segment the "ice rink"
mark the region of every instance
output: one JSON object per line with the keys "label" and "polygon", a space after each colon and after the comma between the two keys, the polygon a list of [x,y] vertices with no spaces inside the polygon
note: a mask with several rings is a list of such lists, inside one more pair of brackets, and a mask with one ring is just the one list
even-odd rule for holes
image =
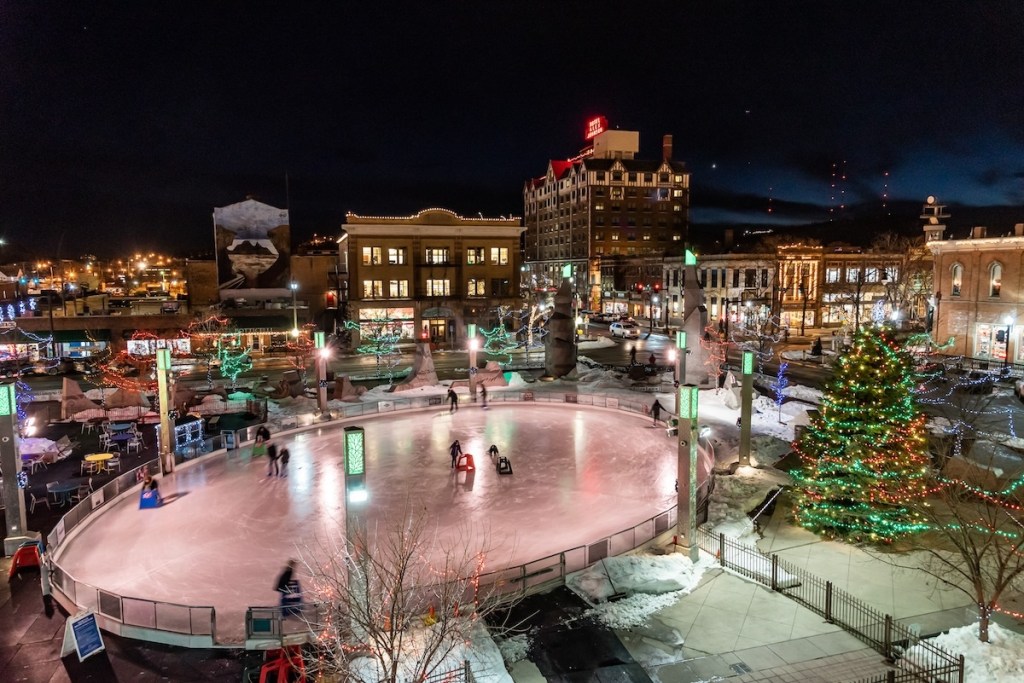
{"label": "ice rink", "polygon": [[[466,406],[452,416],[446,410],[364,418],[273,440],[292,454],[286,477],[267,477],[267,458],[251,459],[248,447],[227,457],[213,455],[161,480],[160,491],[168,502],[160,509],[140,510],[135,495],[103,509],[98,518],[61,547],[58,562],[79,581],[125,596],[216,608],[218,634],[241,634],[246,607],[277,605],[274,581],[287,559],[344,532],[343,426],[361,425],[366,431],[368,506],[366,514],[370,530],[389,512],[405,510],[407,500],[435,520],[441,534],[468,529],[491,548],[486,572],[596,541],[662,512],[673,505],[676,460],[675,441],[645,418],[611,410],[553,405],[498,404],[489,410]],[[450,469],[449,445],[457,438],[477,462],[474,474]],[[492,443],[511,459],[514,475],[498,475],[486,452]]]}

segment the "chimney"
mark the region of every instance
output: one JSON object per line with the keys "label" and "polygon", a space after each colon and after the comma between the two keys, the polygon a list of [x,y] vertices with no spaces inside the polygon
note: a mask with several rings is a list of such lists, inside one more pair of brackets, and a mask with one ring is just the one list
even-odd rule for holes
{"label": "chimney", "polygon": [[976,226],[972,228],[971,235],[972,239],[981,239],[986,237],[986,228],[983,226]]}
{"label": "chimney", "polygon": [[663,155],[663,161],[669,161],[672,159],[673,149],[673,137],[670,133],[663,136],[663,143],[662,147]]}
{"label": "chimney", "polygon": [[1014,227],[1014,236],[1024,236],[1024,223],[1017,223]]}

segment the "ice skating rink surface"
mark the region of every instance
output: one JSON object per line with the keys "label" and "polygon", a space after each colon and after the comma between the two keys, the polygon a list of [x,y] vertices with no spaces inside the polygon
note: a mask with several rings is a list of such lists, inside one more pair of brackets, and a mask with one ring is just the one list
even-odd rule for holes
{"label": "ice skating rink surface", "polygon": [[[291,452],[286,476],[267,477],[267,458],[250,458],[248,447],[229,456],[211,456],[160,480],[160,492],[169,502],[159,509],[140,510],[135,495],[107,507],[58,552],[59,564],[77,580],[123,596],[216,608],[218,633],[240,631],[246,607],[277,605],[274,580],[288,558],[345,534],[343,426],[361,425],[365,430],[368,501],[365,515],[370,530],[390,513],[411,507],[427,514],[441,537],[466,538],[466,530],[480,538],[466,541],[491,548],[485,572],[533,560],[598,540],[669,509],[675,500],[676,442],[647,418],[609,410],[552,405],[498,404],[487,410],[466,403],[452,416],[446,410],[368,417],[272,440]],[[454,472],[450,467],[449,446],[456,438],[475,460],[476,472]],[[514,474],[500,476],[486,452],[492,443],[511,460]]]}

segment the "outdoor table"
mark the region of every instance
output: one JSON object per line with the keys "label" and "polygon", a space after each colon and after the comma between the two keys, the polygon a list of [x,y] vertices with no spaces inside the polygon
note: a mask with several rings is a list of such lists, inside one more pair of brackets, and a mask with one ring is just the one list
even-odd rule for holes
{"label": "outdoor table", "polygon": [[121,432],[125,432],[131,429],[133,422],[111,422],[110,427],[111,431],[116,433]]}
{"label": "outdoor table", "polygon": [[57,504],[63,506],[71,503],[71,494],[79,488],[80,484],[76,481],[69,481],[61,482],[51,482],[46,485],[48,493],[54,494]]}
{"label": "outdoor table", "polygon": [[137,437],[135,435],[129,432],[119,432],[114,434],[110,437],[110,441],[118,444],[125,443]]}
{"label": "outdoor table", "polygon": [[96,453],[84,457],[84,460],[91,463],[96,463],[97,471],[101,472],[106,471],[106,462],[115,456],[111,453]]}

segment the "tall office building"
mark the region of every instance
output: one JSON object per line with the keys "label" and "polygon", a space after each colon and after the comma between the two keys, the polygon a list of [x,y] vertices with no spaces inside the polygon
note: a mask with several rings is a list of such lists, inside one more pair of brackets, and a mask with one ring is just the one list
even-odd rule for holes
{"label": "tall office building", "polygon": [[537,293],[555,288],[567,271],[575,278],[579,307],[599,310],[602,296],[602,261],[607,275],[610,264],[621,264],[624,270],[645,259],[683,253],[688,228],[690,175],[683,163],[672,159],[672,135],[664,135],[660,160],[639,159],[639,131],[610,130],[603,116],[589,121],[586,128],[586,146],[575,158],[550,161],[544,175],[526,182],[523,189],[525,234],[523,286]]}

